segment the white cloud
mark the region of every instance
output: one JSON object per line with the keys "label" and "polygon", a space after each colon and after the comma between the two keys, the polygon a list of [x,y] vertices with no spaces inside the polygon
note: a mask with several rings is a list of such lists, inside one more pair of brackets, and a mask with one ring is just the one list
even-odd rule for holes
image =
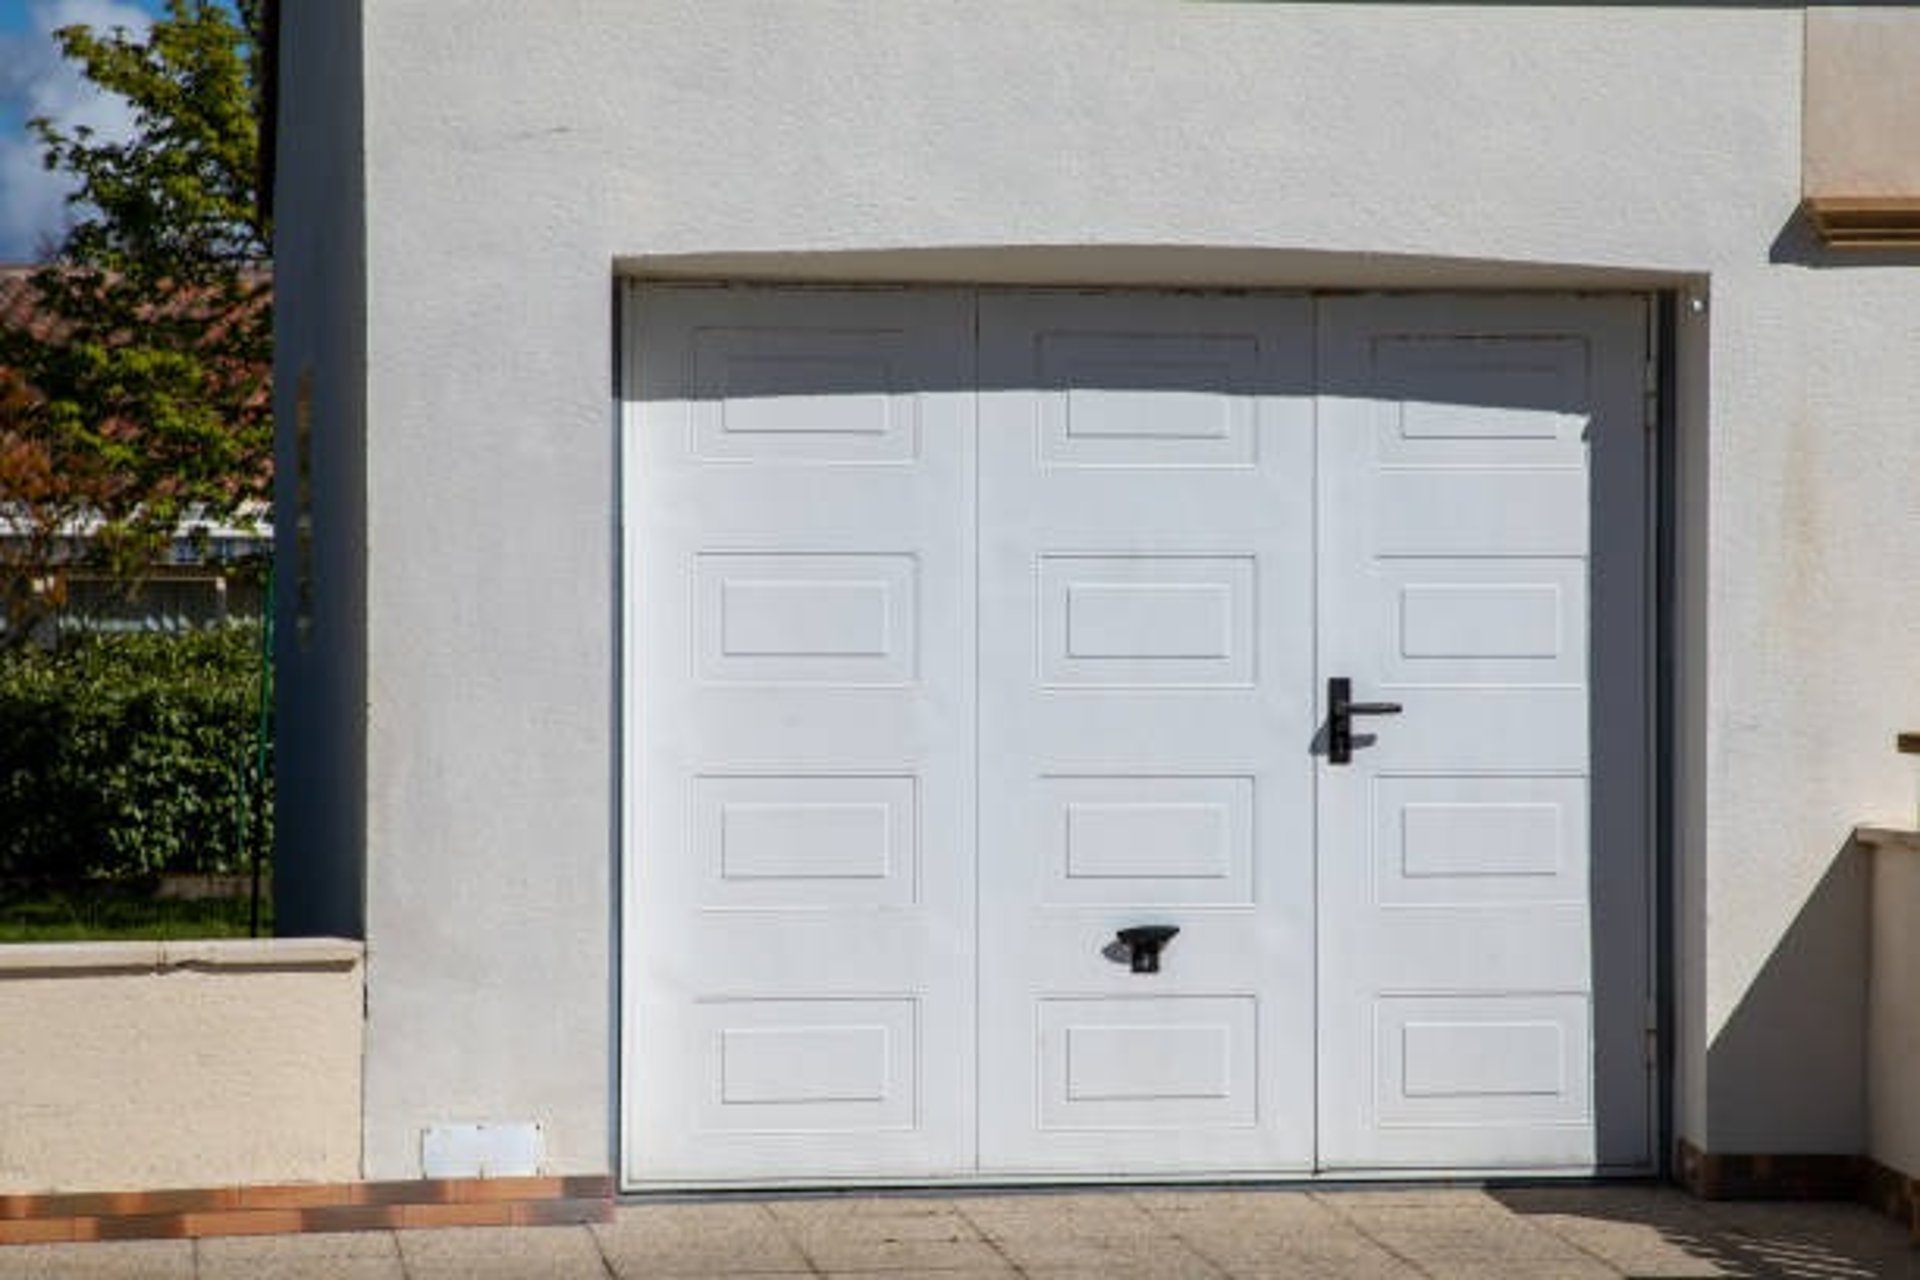
{"label": "white cloud", "polygon": [[[82,23],[102,32],[117,26],[144,33],[152,20],[146,11],[123,0],[27,0],[27,31],[0,37],[0,99],[24,118],[47,116],[68,130],[85,125],[107,140],[127,137],[131,129],[130,109],[123,99],[100,92],[63,59],[50,33],[63,26]],[[44,169],[39,141],[22,127],[0,135],[0,261],[36,258],[43,247],[57,240],[65,225],[68,181]]]}

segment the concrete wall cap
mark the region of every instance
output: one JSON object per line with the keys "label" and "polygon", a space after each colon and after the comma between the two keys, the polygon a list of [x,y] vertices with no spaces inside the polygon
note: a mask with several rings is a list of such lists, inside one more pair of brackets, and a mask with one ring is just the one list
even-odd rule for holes
{"label": "concrete wall cap", "polygon": [[1879,850],[1920,852],[1920,830],[1913,829],[1863,825],[1855,828],[1854,838],[1862,846]]}
{"label": "concrete wall cap", "polygon": [[298,968],[350,968],[364,959],[364,943],[338,938],[262,938],[153,941],[45,943],[0,945],[0,974],[101,971],[162,970],[187,967],[217,969]]}

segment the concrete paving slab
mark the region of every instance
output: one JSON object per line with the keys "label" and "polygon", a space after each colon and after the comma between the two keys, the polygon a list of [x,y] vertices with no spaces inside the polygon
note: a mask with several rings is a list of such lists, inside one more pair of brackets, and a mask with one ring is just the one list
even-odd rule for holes
{"label": "concrete paving slab", "polygon": [[969,1231],[966,1236],[951,1235],[920,1238],[888,1236],[849,1236],[828,1232],[801,1234],[796,1239],[809,1262],[820,1271],[831,1273],[861,1273],[903,1271],[924,1273],[963,1270],[1014,1272],[999,1251]]}
{"label": "concrete paving slab", "polygon": [[1649,1186],[1552,1186],[1535,1188],[1135,1190],[1029,1194],[807,1197],[625,1205],[609,1223],[587,1228],[477,1228],[303,1236],[0,1247],[0,1280],[54,1277],[82,1280],[336,1280],[478,1280],[588,1277],[592,1280],[762,1280],[799,1275],[970,1280],[1023,1275],[1058,1280],[1455,1280],[1485,1276],[1548,1280],[1697,1280],[1719,1276],[1761,1280],[1920,1279],[1920,1256],[1902,1227],[1855,1205],[1701,1203],[1674,1189]]}
{"label": "concrete paving slab", "polygon": [[619,1206],[612,1222],[589,1228],[619,1280],[658,1277],[811,1273],[811,1266],[765,1202],[723,1202],[719,1203],[655,1203]]}
{"label": "concrete paving slab", "polygon": [[64,1245],[28,1245],[0,1247],[0,1280],[192,1280],[195,1275],[194,1242],[187,1240],[111,1242]]}
{"label": "concrete paving slab", "polygon": [[1556,1235],[1625,1274],[1648,1280],[1689,1280],[1719,1276],[1812,1277],[1837,1280],[1884,1276],[1920,1278],[1920,1259],[1900,1226],[1862,1207],[1845,1203],[1703,1202],[1666,1186],[1502,1189],[1494,1197],[1505,1209]]}
{"label": "concrete paving slab", "polygon": [[1425,1280],[1426,1273],[1411,1263],[1378,1249],[1352,1253],[1346,1252],[1330,1253],[1310,1248],[1274,1250],[1262,1259],[1237,1262],[1227,1271],[1232,1280]]}
{"label": "concrete paving slab", "polygon": [[1328,1250],[1351,1249],[1367,1244],[1360,1230],[1330,1209],[1303,1195],[1251,1203],[1229,1202],[1222,1205],[1156,1212],[1153,1216],[1167,1232],[1214,1260],[1256,1260],[1272,1253],[1311,1244]]}
{"label": "concrete paving slab", "polygon": [[1040,1236],[1035,1235],[998,1240],[995,1245],[1022,1271],[1032,1274],[1059,1272],[1094,1272],[1117,1278],[1165,1278],[1169,1280],[1218,1280],[1227,1274],[1222,1268],[1180,1241],[1167,1236],[1143,1237]]}
{"label": "concrete paving slab", "polygon": [[198,1280],[301,1280],[305,1277],[323,1275],[344,1280],[406,1280],[399,1247],[393,1232],[375,1232],[212,1238],[195,1242]]}
{"label": "concrete paving slab", "polygon": [[483,1227],[402,1231],[396,1234],[407,1280],[607,1280],[608,1266],[590,1232],[578,1227],[509,1228]]}
{"label": "concrete paving slab", "polygon": [[1343,1202],[1335,1210],[1370,1239],[1398,1256],[1429,1262],[1511,1262],[1515,1263],[1580,1262],[1584,1256],[1574,1245],[1487,1200],[1428,1206],[1410,1204],[1368,1205]]}
{"label": "concrete paving slab", "polygon": [[1513,1263],[1486,1260],[1423,1262],[1418,1273],[1430,1280],[1493,1280],[1497,1277],[1523,1277],[1527,1280],[1621,1280],[1622,1273],[1593,1259],[1544,1261],[1528,1260],[1516,1267]]}
{"label": "concrete paving slab", "polygon": [[988,1237],[996,1239],[1018,1239],[1034,1237],[1064,1237],[1077,1239],[1142,1238],[1164,1235],[1166,1228],[1125,1190],[1099,1193],[1043,1194],[960,1198],[955,1202],[958,1210]]}

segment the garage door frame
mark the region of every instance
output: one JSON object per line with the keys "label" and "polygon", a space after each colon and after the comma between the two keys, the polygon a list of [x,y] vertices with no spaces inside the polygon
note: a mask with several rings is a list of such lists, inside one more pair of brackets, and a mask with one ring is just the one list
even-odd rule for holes
{"label": "garage door frame", "polygon": [[[1603,529],[1624,534],[1641,566],[1639,624],[1646,652],[1643,685],[1633,700],[1638,739],[1646,745],[1636,765],[1604,760],[1596,750],[1592,770],[1620,776],[1627,768],[1637,769],[1638,812],[1626,823],[1645,832],[1646,858],[1640,889],[1644,902],[1646,955],[1638,960],[1646,988],[1631,1004],[1613,996],[1615,1018],[1630,1018],[1637,1032],[1634,1057],[1643,1056],[1652,1075],[1647,1104],[1648,1159],[1625,1164],[1603,1162],[1594,1172],[1638,1176],[1661,1168],[1670,1124],[1671,1039],[1663,1029],[1670,1024],[1671,915],[1668,882],[1671,852],[1664,815],[1671,812],[1672,790],[1667,749],[1672,700],[1670,652],[1673,474],[1673,381],[1671,368],[1673,301],[1668,295],[1631,292],[1646,300],[1649,317],[1645,384],[1648,453],[1644,485],[1632,512],[1605,513],[1602,500],[1594,498],[1595,556],[1599,556]],[[636,855],[628,756],[638,746],[633,651],[637,635],[630,609],[627,506],[633,487],[631,452],[624,447],[635,381],[632,309],[640,292],[656,286],[644,280],[628,280],[616,291],[615,364],[616,506],[621,516],[620,554],[616,580],[619,588],[619,719],[615,757],[619,844],[616,855],[619,890],[615,897],[616,977],[612,1016],[616,1019],[618,1052],[614,1066],[613,1111],[614,1154],[624,1184],[628,1150],[626,1085],[633,1028],[627,1015],[626,895],[631,856]],[[750,1185],[901,1184],[901,1178],[749,1179]],[[880,283],[858,285],[835,282],[817,287],[841,293],[867,290],[896,292],[912,285]],[[959,1175],[938,1181],[972,1186],[991,1181],[1078,1181],[1051,1176],[1017,1179]],[[677,280],[656,287],[762,288],[742,281],[692,282]],[[1596,672],[1593,694],[1597,729],[1600,709],[1610,702]],[[979,293],[1018,288],[956,284],[945,287]],[[1138,292],[1216,294],[1218,289],[1172,290],[1149,286]],[[808,289],[810,285],[783,282],[776,287],[782,292]],[[1099,1181],[1135,1181],[1129,1174],[1100,1176]],[[1276,289],[1269,292],[1314,296],[1317,291]],[[1103,293],[1133,292],[1124,286],[1101,287]],[[1419,294],[1454,293],[1458,290],[1407,290]],[[1526,291],[1501,289],[1505,296],[1526,296]],[[1596,1045],[1596,1073],[1605,1064]],[[1370,1175],[1342,1171],[1342,1180]],[[655,1189],[658,1184],[645,1183],[627,1189]],[[1553,290],[1551,296],[1568,296],[1570,291]],[[1164,1182],[1167,1174],[1143,1175]],[[1383,1170],[1380,1177],[1406,1176]],[[735,1184],[675,1183],[682,1186]],[[1220,1174],[1194,1175],[1209,1181]]]}

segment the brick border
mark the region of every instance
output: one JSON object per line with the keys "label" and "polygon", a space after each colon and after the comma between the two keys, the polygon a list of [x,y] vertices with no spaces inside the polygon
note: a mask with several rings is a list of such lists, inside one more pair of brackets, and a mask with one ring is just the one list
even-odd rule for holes
{"label": "brick border", "polygon": [[1704,1200],[1856,1201],[1906,1226],[1910,1238],[1920,1244],[1920,1182],[1867,1156],[1831,1154],[1725,1154],[1704,1152],[1683,1138],[1676,1143],[1675,1178],[1686,1191]]}
{"label": "brick border", "polygon": [[613,1209],[613,1181],[608,1175],[274,1185],[122,1192],[0,1195],[0,1245],[114,1240],[406,1229],[448,1226],[512,1225],[523,1226],[563,1225],[610,1221]]}

